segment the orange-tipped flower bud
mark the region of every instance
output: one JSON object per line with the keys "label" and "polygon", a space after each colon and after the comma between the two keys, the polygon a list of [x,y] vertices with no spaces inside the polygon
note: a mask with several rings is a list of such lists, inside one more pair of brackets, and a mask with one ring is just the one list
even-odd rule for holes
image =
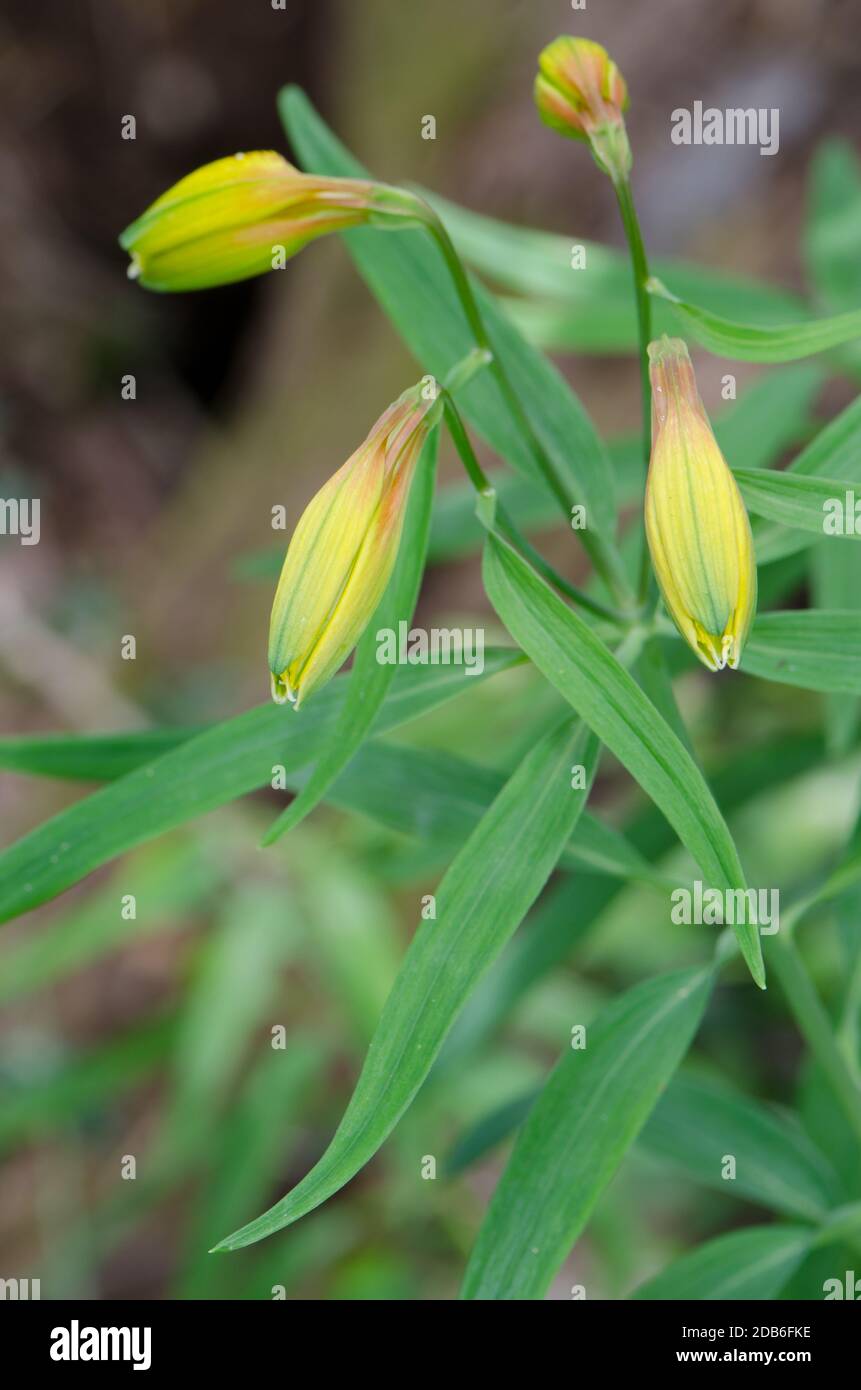
{"label": "orange-tipped flower bud", "polygon": [[276,702],[292,701],[296,708],[309,693],[336,673],[367,626],[382,596],[396,560],[412,478],[421,447],[442,410],[442,396],[435,399],[425,382],[407,390],[376,422],[365,441],[312,499],[299,521],[290,543],[272,607],[269,648],[272,695]]}
{"label": "orange-tipped flower bud", "polygon": [[593,41],[562,36],[547,46],[539,56],[539,72],[535,84],[535,101],[542,121],[553,129],[570,137],[588,141],[597,164],[616,181],[627,179],[631,166],[631,154],[622,113],[628,106],[627,87],[622,75],[603,47]]}
{"label": "orange-tipped flower bud", "polygon": [[756,607],[757,575],[750,524],[738,486],[720,450],[699,397],[694,374],[685,342],[664,337],[648,346],[652,389],[652,451],[646,491],[645,520],[647,537],[655,573],[668,610],[680,632],[700,660],[712,670],[737,667]]}
{"label": "orange-tipped flower bud", "polygon": [[343,179],[302,173],[274,150],[228,156],[195,170],[162,195],[120,237],[120,244],[130,255],[129,277],[156,291],[182,291],[207,288],[250,278],[280,267],[312,239],[368,221],[392,226],[415,220],[415,197],[366,180]]}

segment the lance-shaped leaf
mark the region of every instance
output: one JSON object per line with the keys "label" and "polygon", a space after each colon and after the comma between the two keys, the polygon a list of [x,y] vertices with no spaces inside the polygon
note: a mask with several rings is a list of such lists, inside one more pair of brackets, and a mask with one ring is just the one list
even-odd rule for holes
{"label": "lance-shaped leaf", "polygon": [[[327,802],[341,809],[365,815],[394,832],[426,842],[446,856],[459,848],[504,785],[504,773],[436,749],[430,751],[371,738],[358,749],[324,795]],[[164,752],[190,740],[199,731],[163,730],[155,741],[146,730],[114,735],[46,735],[41,737],[0,739],[0,768],[76,780],[114,780],[151,762],[153,745]],[[586,868],[598,873],[667,888],[671,880],[637,851],[617,829],[584,811],[560,860],[560,868]],[[309,777],[307,769],[285,771],[284,781],[289,790],[301,791]],[[127,935],[128,923],[112,930]]]}
{"label": "lance-shaped leaf", "polygon": [[854,611],[832,611],[807,609],[764,613],[755,620],[745,652],[743,670],[749,675],[806,689],[849,695],[861,695],[861,613]]}
{"label": "lance-shaped leaf", "polygon": [[[642,1134],[640,1144],[660,1160],[676,1167],[698,1182],[802,1220],[816,1221],[846,1198],[840,1180],[827,1158],[808,1137],[794,1115],[735,1091],[722,1082],[683,1075],[676,1077],[655,1109]],[[735,1157],[734,1181],[728,1183],[724,1176],[724,1157],[728,1152]]]}
{"label": "lance-shaped leaf", "polygon": [[[846,504],[847,487],[845,483],[834,478],[813,477],[767,470],[732,469],[747,507],[753,512],[785,526],[808,531],[819,537],[825,535],[824,524],[835,511],[835,502],[843,509]],[[861,528],[846,533],[852,539],[861,540]],[[854,494],[850,493],[850,505],[854,512]]]}
{"label": "lance-shaped leaf", "polygon": [[813,355],[861,338],[861,310],[799,323],[765,327],[730,320],[677,297],[660,280],[653,278],[646,283],[649,293],[671,303],[688,333],[715,355],[745,361],[772,362],[787,362]]}
{"label": "lance-shaped leaf", "polygon": [[[786,477],[826,477],[839,480],[845,484],[861,483],[861,395],[821,429],[786,469]],[[756,519],[753,529],[757,558],[760,565],[804,549],[812,543],[812,534],[763,520]],[[845,500],[845,486],[835,494]]]}
{"label": "lance-shaped leaf", "polygon": [[780,1225],[756,1227],[716,1238],[681,1258],[636,1291],[633,1297],[639,1300],[775,1300],[810,1248],[813,1236],[811,1227]]}
{"label": "lance-shaped leaf", "polygon": [[[523,558],[495,536],[488,536],[484,566],[484,584],[492,604],[517,643],[631,773],[666,816],[703,871],[710,885],[724,889],[745,889],[745,881],[735,844],[704,778],[684,746],[627,671],[585,622],[546,585]],[[734,925],[740,948],[756,983],[765,988],[758,928],[750,922]]]}
{"label": "lance-shaped leaf", "polygon": [[216,1249],[234,1250],[268,1236],[320,1205],[358,1172],[383,1143],[425,1079],[460,1008],[524,916],[551,873],[583,807],[588,791],[571,788],[571,766],[584,765],[588,790],[597,757],[597,743],[579,723],[566,720],[548,733],[525,757],[450,866],[435,894],[435,917],[421,921],[382,1014],[353,1095],[328,1150],[305,1178],[274,1207],[223,1241]]}
{"label": "lance-shaped leaf", "polygon": [[[512,298],[506,306],[520,325],[541,323],[543,335],[538,338],[546,348],[606,353],[633,352],[637,350],[637,323],[629,257],[622,251],[573,235],[561,235],[507,223],[476,213],[427,191],[425,195],[443,219],[463,259],[488,277],[490,282],[530,299]],[[804,302],[790,292],[753,280],[689,263],[658,259],[652,263],[657,276],[668,277],[681,295],[709,309],[760,315],[767,321],[791,321],[803,315]],[[653,335],[673,331],[676,325],[669,305],[655,303]],[[572,273],[572,241],[582,248],[587,274]]]}
{"label": "lance-shaped leaf", "polygon": [[[219,724],[56,815],[0,854],[0,922],[26,911],[51,898],[122,852],[262,786],[271,785],[275,768],[295,769],[308,763],[325,745],[342,710],[346,681],[340,677],[320,692],[308,709],[296,714],[270,703]],[[399,669],[374,727],[378,733],[418,716],[486,677],[521,661],[520,653],[510,650],[485,652],[484,675],[468,678],[460,667]]]}
{"label": "lance-shaped leaf", "polygon": [[690,1044],[708,1000],[712,982],[711,970],[688,970],[650,980],[626,992],[587,1026],[584,1049],[567,1048],[526,1119],[481,1227],[471,1255],[461,1294],[464,1299],[520,1300],[541,1298],[585,1225],[597,1198],[610,1180]]}

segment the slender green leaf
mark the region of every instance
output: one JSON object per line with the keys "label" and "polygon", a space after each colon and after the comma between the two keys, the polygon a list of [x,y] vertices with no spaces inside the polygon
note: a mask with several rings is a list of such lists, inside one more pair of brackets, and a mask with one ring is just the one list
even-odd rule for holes
{"label": "slender green leaf", "polygon": [[[59,814],[0,854],[0,922],[28,910],[72,885],[101,864],[167,830],[271,782],[274,767],[298,768],[315,757],[332,732],[342,708],[347,677],[334,680],[299,714],[274,705],[263,705],[218,725],[106,787]],[[378,733],[418,716],[480,680],[519,661],[519,652],[486,651],[483,676],[466,677],[461,667],[414,667],[398,670],[374,727]]]}
{"label": "slender green leaf", "polygon": [[[528,921],[478,986],[447,1039],[436,1068],[438,1074],[457,1066],[499,1029],[528,989],[574,951],[625,883],[587,873],[581,873],[554,885],[534,909]],[[672,832],[666,827],[669,841],[673,840]]]}
{"label": "slender green leaf", "polygon": [[[739,1199],[751,1201],[797,1219],[819,1222],[829,1210],[845,1200],[846,1193],[840,1178],[822,1151],[809,1139],[797,1118],[790,1112],[754,1100],[717,1081],[682,1075],[672,1080],[639,1135],[638,1147],[679,1171],[692,1180]],[[455,1143],[446,1161],[446,1174],[453,1176],[474,1164],[521,1126],[540,1092],[532,1090],[484,1116]],[[726,1159],[729,1154],[736,1162],[731,1180],[726,1177]]]}
{"label": "slender green leaf", "polygon": [[570,766],[583,763],[590,784],[598,748],[579,723],[565,722],[552,730],[523,760],[447,871],[435,894],[435,918],[425,918],[415,935],[381,1017],[351,1100],[327,1152],[298,1186],[269,1211],[223,1241],[218,1249],[237,1249],[273,1233],[307,1213],[336,1192],[358,1172],[383,1143],[425,1079],[458,1012],[475,985],[524,916],[551,873],[589,793],[571,788]]}
{"label": "slender green leaf", "polygon": [[[827,424],[802,451],[786,470],[787,477],[830,477],[848,483],[861,483],[861,395],[838,416]],[[812,544],[812,536],[755,518],[753,528],[757,558],[760,565],[794,553]]]}
{"label": "slender green leaf", "polygon": [[[574,951],[623,887],[621,882],[580,872],[575,879],[565,880],[548,892],[474,992],[447,1039],[435,1071],[455,1065],[486,1041],[500,1026],[529,988]],[[821,737],[793,735],[742,747],[734,756],[724,757],[712,777],[712,787],[720,808],[726,816],[754,798],[805,774],[820,763],[825,753]],[[648,805],[625,826],[626,839],[644,856],[656,864],[676,843],[672,828],[654,805]]]}
{"label": "slender green leaf", "polygon": [[[504,784],[505,774],[440,750],[428,751],[372,739],[361,747],[325,794],[326,800],[339,808],[366,815],[387,828],[431,843],[443,854],[460,847]],[[665,888],[669,881],[615,829],[584,811],[559,862],[564,869],[584,868]],[[38,738],[28,739],[26,751],[18,746],[18,740],[0,740],[0,767],[4,766],[8,744],[21,772],[31,766],[42,775],[62,775],[72,766],[76,776],[90,781],[90,753],[94,753],[92,765],[109,777],[113,767],[108,746],[111,736],[45,736],[46,748]],[[55,932],[39,935],[38,958],[66,959],[73,931],[67,922]],[[148,737],[142,735],[135,762],[135,735],[123,735],[119,775],[150,762]],[[128,924],[118,923],[112,895],[105,930],[112,940],[128,934]],[[288,789],[301,790],[308,775],[303,769],[285,774]],[[93,904],[89,904],[85,916],[88,926],[85,936],[95,929]],[[8,981],[0,976],[0,1000]],[[58,751],[55,770],[53,751]]]}
{"label": "slender green leaf", "polygon": [[[491,534],[485,552],[484,583],[491,602],[515,640],[625,766],[664,813],[711,883],[722,888],[745,888],[745,882],[736,847],[712,795],[689,753],[630,675],[577,614],[565,605],[514,551]],[[765,988],[759,935],[755,924],[748,923],[735,926],[740,948],[756,983]]]}
{"label": "slender green leaf", "polygon": [[716,1300],[775,1300],[810,1249],[812,1230],[801,1226],[775,1225],[733,1232],[710,1241],[678,1260],[635,1292],[634,1299],[699,1301]]}
{"label": "slender green leaf", "polygon": [[519,1128],[526,1118],[540,1093],[540,1090],[530,1090],[485,1115],[454,1144],[446,1158],[444,1171],[447,1177],[455,1177],[470,1167],[508,1138]]}
{"label": "slender green leaf", "polygon": [[[505,223],[473,212],[428,192],[426,196],[445,223],[462,258],[502,288],[539,299],[538,303],[510,299],[505,306],[531,337],[541,314],[542,331],[535,339],[548,348],[598,352],[634,352],[637,348],[636,308],[631,288],[630,259],[625,253],[579,237],[565,236]],[[797,319],[804,311],[798,296],[760,282],[682,262],[656,260],[655,274],[669,277],[679,293],[707,308],[732,313],[761,314],[773,321]],[[656,304],[654,331],[658,334],[673,328],[670,308]],[[584,249],[585,269],[572,269],[572,243]]]}
{"label": "slender green leaf", "polygon": [[[842,1184],[827,1158],[807,1137],[794,1115],[736,1092],[723,1082],[682,1075],[676,1077],[657,1105],[640,1138],[641,1146],[663,1161],[681,1169],[689,1177],[732,1196],[744,1198],[794,1218],[817,1221],[832,1207],[845,1200]],[[731,1181],[724,1177],[727,1154],[736,1161]]]}
{"label": "slender green leaf", "polygon": [[[442,380],[450,368],[475,346],[445,265],[427,233],[420,229],[382,235],[377,229],[355,229],[342,235],[360,273],[424,370]],[[496,305],[492,296],[475,283],[474,288],[495,355],[501,360],[535,432],[578,501],[585,504],[594,533],[610,535],[616,517],[607,455],[582,405],[556,368],[523,338]],[[479,373],[457,397],[466,418],[499,455],[520,471],[545,486],[530,449],[490,373]],[[303,167],[314,172],[361,178],[369,175],[327,127],[300,89],[288,86],[279,95],[279,111]]]}
{"label": "slender green leaf", "polygon": [[[822,538],[826,519],[831,516],[834,502],[838,501],[842,510],[845,504],[846,486],[841,480],[765,470],[734,469],[734,475],[749,509],[757,514],[789,527],[796,527]],[[861,528],[858,534],[853,533],[851,538],[861,540]]]}
{"label": "slender green leaf", "polygon": [[730,320],[678,297],[654,277],[647,286],[650,293],[671,303],[686,329],[704,346],[716,355],[737,360],[768,362],[786,362],[800,359],[861,338],[861,310],[810,321],[766,327]]}
{"label": "slender green leaf", "polygon": [[410,623],[418,596],[424,569],[435,484],[439,429],[434,429],[423,447],[412,484],[396,565],[379,605],[357,646],[343,710],[334,730],[301,791],[270,828],[262,842],[267,846],[296,825],[319,803],[328,788],[366,737],[383,702],[394,675],[395,666],[378,662],[378,631],[383,628],[398,632],[400,622]]}
{"label": "slender green leaf", "polygon": [[102,734],[55,734],[5,737],[0,740],[0,766],[9,771],[81,781],[99,782],[116,779],[169,751],[205,730],[199,728],[163,728]]}
{"label": "slender green leaf", "polygon": [[[504,774],[441,751],[422,751],[373,741],[361,748],[331,790],[328,798],[339,807],[367,814],[391,829],[428,841],[447,852],[458,848],[475,827],[504,784]],[[570,841],[560,859],[560,867],[572,870],[582,868],[666,888],[668,880],[613,828],[585,811],[578,821]]]}
{"label": "slender green leaf", "polygon": [[855,695],[861,694],[861,614],[857,611],[809,610],[764,613],[757,617],[742,656],[741,668],[745,673],[768,680],[812,690]]}
{"label": "slender green leaf", "polygon": [[647,981],[624,993],[588,1026],[584,1049],[569,1048],[560,1059],[524,1123],[484,1219],[467,1268],[461,1296],[466,1299],[540,1299],[587,1222],[597,1198],[609,1182],[690,1044],[708,1001],[712,983],[711,970],[687,970]]}

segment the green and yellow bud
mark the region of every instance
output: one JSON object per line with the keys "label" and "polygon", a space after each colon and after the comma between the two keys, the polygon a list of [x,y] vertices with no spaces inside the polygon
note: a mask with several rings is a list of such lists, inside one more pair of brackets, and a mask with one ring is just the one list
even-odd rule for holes
{"label": "green and yellow bud", "polygon": [[277,268],[314,238],[368,221],[403,224],[415,200],[397,190],[367,181],[326,177],[302,173],[274,150],[228,156],[195,170],[157,199],[118,239],[131,258],[128,274],[148,289],[170,292],[202,289],[247,279]]}
{"label": "green and yellow bud", "polygon": [[680,632],[700,660],[713,671],[738,667],[756,607],[757,575],[750,524],[739,488],[719,448],[699,396],[687,347],[683,341],[664,336],[648,346],[652,391],[652,448],[645,500],[646,532],[654,569],[667,609]]}
{"label": "green and yellow bud", "polygon": [[269,656],[272,697],[277,703],[292,702],[297,709],[310,692],[330,679],[342,665],[369,622],[385,590],[397,557],[412,477],[422,445],[442,410],[442,402],[425,383],[409,389],[376,422],[365,441],[313,498],[300,519],[290,542],[273,603],[270,623]]}
{"label": "green and yellow bud", "polygon": [[620,72],[603,47],[593,41],[562,36],[547,46],[539,56],[539,70],[534,89],[535,101],[542,121],[556,131],[570,137],[588,141],[598,165],[616,181],[627,179],[631,168],[631,154],[622,112],[628,107],[627,86]]}

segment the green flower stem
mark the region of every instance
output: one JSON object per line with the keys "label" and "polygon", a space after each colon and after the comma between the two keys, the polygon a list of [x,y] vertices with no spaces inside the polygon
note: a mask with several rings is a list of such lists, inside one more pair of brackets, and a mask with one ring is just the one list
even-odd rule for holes
{"label": "green flower stem", "polygon": [[451,368],[442,384],[446,392],[453,394],[460,390],[470,382],[477,372],[490,365],[493,360],[493,355],[489,348],[477,347],[469,353]]}
{"label": "green flower stem", "polygon": [[[649,273],[647,258],[629,180],[613,180],[632,264],[637,316],[641,387],[641,440],[645,471],[649,467],[651,431],[651,392],[649,375],[648,348],[652,336],[651,317],[651,299],[646,289]],[[639,601],[645,605],[649,595],[651,576],[648,550],[644,536],[641,558],[638,592]]]}
{"label": "green flower stem", "polygon": [[[430,207],[426,207],[424,224],[433,236],[445,262],[477,346],[491,354],[488,365],[512,417],[526,441],[543,478],[569,521],[577,500],[571,494],[536,434],[500,360],[493,351],[481,313],[462,263],[443,223]],[[594,567],[619,605],[623,608],[629,606],[631,599],[627,578],[618,552],[599,537],[584,531],[577,533]]]}
{"label": "green flower stem", "polygon": [[[496,526],[501,535],[513,545],[554,588],[588,611],[617,625],[627,623],[627,615],[603,604],[569,582],[555,570],[522,534],[498,501],[495,507]],[[447,426],[470,481],[480,496],[487,497],[494,492],[493,486],[478,461],[459,413],[449,392],[444,390],[444,410]]]}
{"label": "green flower stem", "polygon": [[795,944],[789,933],[781,932],[768,955],[768,965],[774,968],[798,1028],[823,1071],[856,1135],[861,1139],[861,1091],[836,1040],[829,1017],[821,1002]]}
{"label": "green flower stem", "polygon": [[649,277],[647,259],[629,182],[625,180],[614,184],[632,264],[637,314],[641,383],[642,447],[645,467],[649,465],[651,424],[651,394],[647,351],[651,336],[651,301],[645,287]]}

